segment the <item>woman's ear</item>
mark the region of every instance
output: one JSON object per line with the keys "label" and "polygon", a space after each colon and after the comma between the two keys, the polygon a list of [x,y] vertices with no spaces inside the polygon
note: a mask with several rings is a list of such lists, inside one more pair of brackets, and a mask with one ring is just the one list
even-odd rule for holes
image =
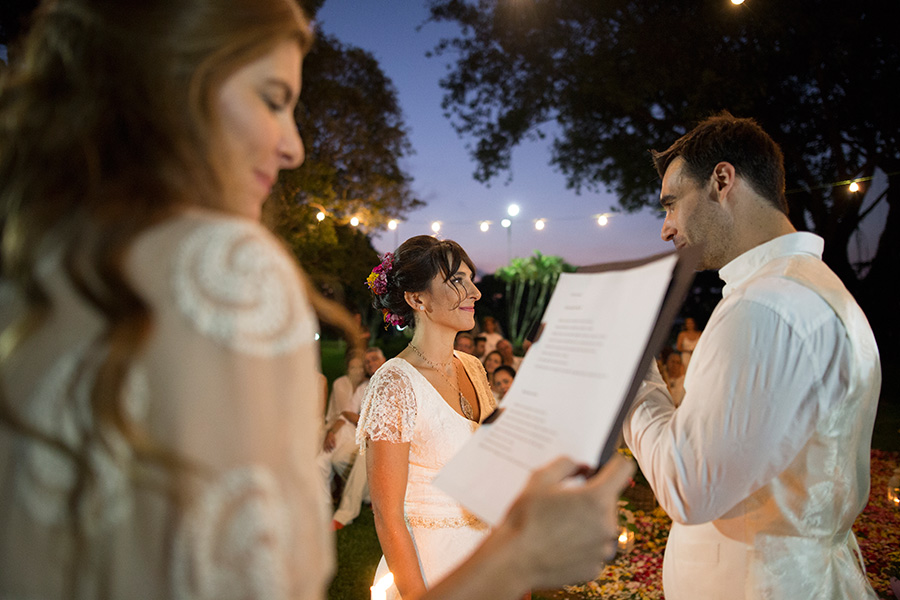
{"label": "woman's ear", "polygon": [[420,292],[404,292],[404,299],[414,312],[425,311],[425,305],[424,300]]}

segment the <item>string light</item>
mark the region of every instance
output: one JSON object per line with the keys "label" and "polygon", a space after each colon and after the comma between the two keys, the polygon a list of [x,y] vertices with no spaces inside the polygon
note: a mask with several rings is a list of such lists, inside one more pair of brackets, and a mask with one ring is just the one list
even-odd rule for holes
{"label": "string light", "polygon": [[[808,187],[789,189],[785,191],[786,195],[806,193],[816,190],[846,187],[847,191],[854,194],[863,191],[862,184],[873,180],[875,176],[867,176]],[[546,229],[547,220],[560,221],[584,220],[585,216],[572,216],[568,217],[544,218],[534,219],[534,228],[539,231]],[[502,219],[499,225],[508,230],[512,225],[512,218],[520,214],[521,210],[520,206],[516,204],[510,204],[506,211],[509,216]],[[611,217],[616,215],[608,213],[596,214],[590,217],[601,227],[607,226]],[[313,207],[321,209],[315,214],[316,221],[321,222],[330,214],[320,204],[310,203]],[[476,221],[481,232],[487,233],[495,222],[488,220]],[[386,224],[388,229],[396,233],[400,223],[398,219],[390,219]],[[443,225],[443,221],[432,221],[430,227],[435,234],[441,231]],[[355,216],[349,219],[349,224],[353,227],[359,227],[362,223],[359,217]],[[340,222],[348,223],[337,215],[331,215]],[[900,174],[900,172],[894,172],[884,174],[889,177]],[[453,224],[466,224],[463,222],[454,222]]]}
{"label": "string light", "polygon": [[740,5],[745,1],[743,0],[731,0],[732,4],[735,5]]}

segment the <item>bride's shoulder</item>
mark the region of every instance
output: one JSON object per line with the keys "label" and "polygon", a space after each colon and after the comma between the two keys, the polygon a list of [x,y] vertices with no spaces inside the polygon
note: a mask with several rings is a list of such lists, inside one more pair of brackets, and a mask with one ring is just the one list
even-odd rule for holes
{"label": "bride's shoulder", "polygon": [[370,381],[370,386],[375,385],[383,385],[392,382],[400,382],[409,383],[411,373],[414,368],[405,360],[399,357],[395,357],[388,360],[380,367],[376,371],[373,375]]}

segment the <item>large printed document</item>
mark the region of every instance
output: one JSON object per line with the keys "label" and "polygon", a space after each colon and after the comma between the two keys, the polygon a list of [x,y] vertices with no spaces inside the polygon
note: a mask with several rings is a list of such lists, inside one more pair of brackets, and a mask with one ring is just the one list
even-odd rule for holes
{"label": "large printed document", "polygon": [[433,483],[460,501],[470,511],[493,526],[500,522],[534,470],[563,454],[579,463],[596,466],[608,459],[619,444],[622,421],[652,359],[665,337],[693,277],[693,258],[668,254],[632,264],[600,265],[569,274],[562,274],[545,312],[540,335],[524,359],[500,408],[438,475]]}

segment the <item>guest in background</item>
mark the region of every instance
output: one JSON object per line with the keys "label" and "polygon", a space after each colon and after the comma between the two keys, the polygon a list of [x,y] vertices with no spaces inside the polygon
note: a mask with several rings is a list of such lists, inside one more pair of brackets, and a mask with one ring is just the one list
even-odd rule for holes
{"label": "guest in background", "polygon": [[480,334],[474,337],[475,345],[474,354],[478,359],[483,361],[486,354],[486,339],[484,335]]}
{"label": "guest in background", "polygon": [[[351,356],[348,360],[348,374],[344,382],[340,377],[335,382],[334,390],[338,392],[337,396],[333,395],[334,402],[329,408],[329,419],[326,423],[325,434],[321,451],[317,457],[316,461],[322,475],[323,490],[327,498],[331,499],[331,487],[334,475],[346,480],[359,451],[356,442],[356,428],[359,418],[360,406],[365,393],[369,377],[386,361],[381,348],[370,347],[365,350],[362,360],[357,356]],[[352,500],[354,496],[361,499],[365,482],[361,486],[350,491]],[[358,381],[351,392],[349,388],[353,381]],[[349,491],[346,486],[344,492],[345,496]]]}
{"label": "guest in background", "polygon": [[503,358],[499,351],[495,350],[486,354],[484,361],[484,367],[487,374],[490,377],[496,368],[503,364]]}
{"label": "guest in background", "polygon": [[682,354],[669,348],[663,353],[664,359],[662,374],[673,401],[676,407],[680,406],[685,393],[684,386],[684,376],[685,370],[682,361]]}
{"label": "guest in background", "polygon": [[514,355],[512,343],[508,340],[502,338],[497,344],[497,350],[500,354],[504,365],[508,365],[517,370],[521,362],[522,358]]}
{"label": "guest in background", "polygon": [[470,332],[459,332],[456,336],[454,343],[454,349],[458,351],[464,352],[470,355],[475,355],[475,345],[474,338]]}
{"label": "guest in background", "polygon": [[691,359],[692,354],[696,346],[702,332],[697,329],[695,320],[690,317],[685,319],[683,330],[678,335],[676,343],[676,349],[682,354],[682,363],[685,370],[687,369]]}
{"label": "guest in background", "polygon": [[[358,387],[365,382],[367,378],[363,363],[363,353],[350,347],[345,354],[345,374],[335,379],[332,384],[326,412],[324,416],[325,432],[329,431],[332,425],[340,419],[344,411],[353,406],[351,402],[353,396]],[[354,412],[358,414],[358,404]],[[334,448],[334,444],[329,444],[330,448]]]}
{"label": "guest in background", "polygon": [[494,396],[498,402],[503,399],[511,386],[516,375],[516,370],[507,365],[501,365],[494,370],[491,377],[491,385]]}
{"label": "guest in background", "polygon": [[499,325],[494,317],[488,316],[482,319],[482,327],[480,335],[485,336],[485,354],[492,352],[496,347],[497,343],[504,337],[500,331]]}

